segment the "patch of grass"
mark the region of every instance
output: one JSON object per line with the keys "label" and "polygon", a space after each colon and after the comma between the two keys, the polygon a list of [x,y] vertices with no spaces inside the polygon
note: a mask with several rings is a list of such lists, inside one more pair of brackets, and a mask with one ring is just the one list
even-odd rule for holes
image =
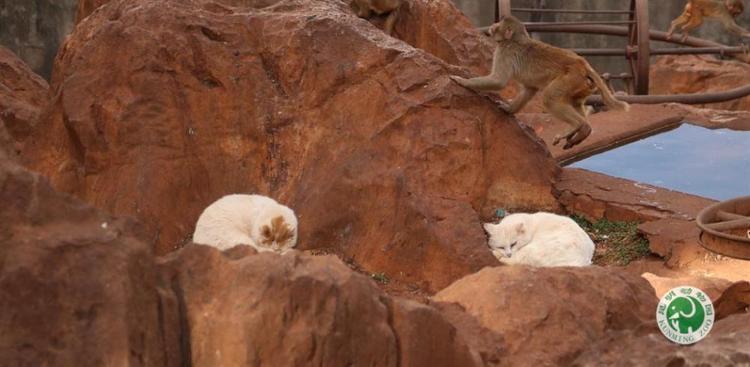
{"label": "patch of grass", "polygon": [[377,282],[378,282],[385,285],[386,283],[387,285],[390,281],[389,277],[386,274],[381,272],[382,273],[373,273],[371,274],[371,278]]}
{"label": "patch of grass", "polygon": [[638,222],[611,221],[606,219],[602,219],[592,223],[582,217],[574,215],[570,217],[579,224],[589,235],[596,245],[596,248],[593,261],[595,265],[627,265],[631,262],[650,255],[649,245],[648,240],[638,233]]}

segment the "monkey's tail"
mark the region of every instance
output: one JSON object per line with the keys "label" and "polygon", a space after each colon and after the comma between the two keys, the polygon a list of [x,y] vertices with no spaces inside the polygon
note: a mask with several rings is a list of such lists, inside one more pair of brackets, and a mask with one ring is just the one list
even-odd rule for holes
{"label": "monkey's tail", "polygon": [[588,77],[592,79],[599,90],[602,96],[603,102],[608,106],[613,109],[628,111],[630,109],[630,105],[623,101],[616,99],[605,82],[601,78],[599,75],[590,65],[586,64],[586,68],[588,75]]}

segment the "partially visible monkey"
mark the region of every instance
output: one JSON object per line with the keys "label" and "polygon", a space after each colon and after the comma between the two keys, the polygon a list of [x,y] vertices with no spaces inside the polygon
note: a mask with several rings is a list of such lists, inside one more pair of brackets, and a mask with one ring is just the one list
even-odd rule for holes
{"label": "partially visible monkey", "polygon": [[690,31],[702,25],[704,17],[714,18],[721,22],[726,30],[743,37],[750,37],[750,32],[737,25],[735,18],[739,16],[744,10],[744,5],[743,0],[689,0],[686,5],[682,14],[673,21],[668,31],[667,38],[670,39],[678,26],[683,33],[682,42],[686,40]]}
{"label": "partially visible monkey", "polygon": [[399,9],[402,4],[403,0],[351,0],[350,6],[358,17],[366,19],[371,18],[373,12],[377,15],[387,15],[387,16],[384,26],[384,32],[389,35],[392,35]]}
{"label": "partially visible monkey", "polygon": [[588,111],[584,105],[585,99],[598,88],[602,95],[604,102],[611,108],[628,110],[630,105],[616,99],[596,71],[583,58],[571,51],[558,48],[533,39],[528,34],[523,24],[516,17],[506,16],[501,21],[490,27],[489,34],[497,43],[493,58],[491,73],[486,76],[468,79],[457,76],[450,76],[454,81],[465,87],[480,91],[489,91],[500,90],[512,79],[517,81],[521,86],[519,94],[509,105],[502,108],[509,113],[514,113],[520,110],[538,91],[542,91],[544,105],[548,112],[571,126],[570,131],[555,137],[553,144],[557,145],[563,138],[567,141],[562,149],[569,149],[583,141],[592,131],[587,119]]}

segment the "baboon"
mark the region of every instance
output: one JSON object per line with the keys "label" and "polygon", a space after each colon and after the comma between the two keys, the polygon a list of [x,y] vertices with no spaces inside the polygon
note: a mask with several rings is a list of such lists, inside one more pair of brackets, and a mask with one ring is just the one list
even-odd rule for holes
{"label": "baboon", "polygon": [[350,6],[358,17],[366,19],[370,19],[373,13],[380,16],[388,14],[384,26],[384,32],[389,35],[392,35],[399,9],[402,4],[403,0],[351,0]]}
{"label": "baboon", "polygon": [[682,42],[686,40],[690,31],[702,25],[704,17],[716,19],[721,22],[726,30],[743,37],[750,37],[750,32],[737,25],[735,18],[739,16],[744,10],[744,5],[743,0],[689,0],[685,7],[683,13],[672,22],[668,32],[667,38],[670,40],[675,30],[679,27],[683,33]]}
{"label": "baboon", "polygon": [[587,119],[588,111],[584,104],[586,99],[598,88],[606,105],[615,109],[627,110],[630,105],[616,99],[596,71],[583,58],[571,51],[558,48],[533,39],[528,34],[523,24],[516,17],[506,16],[500,22],[491,26],[488,32],[497,44],[493,57],[491,73],[486,76],[467,79],[455,75],[450,77],[462,86],[479,91],[493,91],[502,89],[511,79],[515,80],[522,86],[519,95],[508,105],[500,105],[507,113],[516,113],[540,90],[543,94],[543,103],[548,112],[571,126],[570,131],[555,137],[553,144],[557,145],[563,138],[567,141],[562,149],[569,149],[583,141],[592,131]]}

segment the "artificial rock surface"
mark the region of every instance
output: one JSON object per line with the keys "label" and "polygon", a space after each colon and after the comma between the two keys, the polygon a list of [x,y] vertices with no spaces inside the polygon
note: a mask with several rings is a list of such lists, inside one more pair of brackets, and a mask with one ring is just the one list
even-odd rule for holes
{"label": "artificial rock surface", "polygon": [[454,326],[472,321],[469,315],[445,317],[434,307],[385,295],[370,278],[354,272],[333,256],[310,256],[295,251],[285,255],[259,254],[244,245],[222,253],[208,246],[192,245],[161,259],[155,258],[144,229],[132,220],[115,218],[69,196],[54,191],[44,178],[5,159],[0,151],[0,199],[5,205],[0,214],[0,328],[0,366],[149,366],[320,365],[333,366],[359,364],[375,366],[481,366],[486,361],[499,361],[499,356],[486,348],[476,353]]}
{"label": "artificial rock surface", "polygon": [[[161,255],[188,243],[198,214],[211,202],[228,193],[258,193],[271,196],[295,209],[300,220],[300,249],[333,248],[371,272],[379,272],[434,292],[464,275],[496,263],[486,246],[480,219],[490,220],[496,209],[557,209],[552,186],[558,167],[534,135],[498,109],[493,102],[451,82],[448,76],[455,68],[432,55],[386,35],[366,20],[357,18],[344,3],[336,0],[219,2],[182,0],[119,0],[98,9],[79,24],[58,55],[51,87],[56,98],[24,153],[25,164],[49,176],[54,186],[115,214],[133,216],[143,222]],[[457,22],[458,35],[476,32],[465,22]],[[453,6],[442,5],[441,11],[456,11]]]}
{"label": "artificial rock surface", "polygon": [[11,144],[7,146],[14,150],[19,150],[23,142],[32,132],[48,100],[48,85],[46,81],[34,72],[10,50],[0,46],[0,125],[3,125],[12,140]]}
{"label": "artificial rock surface", "polygon": [[131,220],[115,218],[68,196],[55,192],[44,178],[5,159],[0,155],[0,288],[0,366],[63,366],[168,365],[170,349],[165,343],[160,325],[160,299],[155,290],[157,278],[152,249],[142,235],[143,231]]}
{"label": "artificial rock surface", "polygon": [[162,270],[162,285],[174,291],[181,307],[183,341],[183,355],[190,355],[194,366],[258,365],[281,366],[309,365],[326,366],[364,365],[373,366],[482,366],[482,357],[470,349],[450,323],[434,308],[416,302],[389,297],[381,292],[372,280],[351,270],[334,256],[311,256],[295,251],[282,255],[269,253],[230,255],[206,246],[190,245],[160,261]]}
{"label": "artificial rock surface", "polygon": [[477,319],[482,326],[504,337],[507,347],[503,362],[512,365],[567,365],[592,344],[606,335],[623,330],[645,333],[655,328],[655,313],[657,300],[651,287],[643,278],[620,270],[602,268],[594,266],[579,268],[532,268],[521,266],[504,266],[488,268],[459,280],[432,297],[437,302],[456,303]]}

